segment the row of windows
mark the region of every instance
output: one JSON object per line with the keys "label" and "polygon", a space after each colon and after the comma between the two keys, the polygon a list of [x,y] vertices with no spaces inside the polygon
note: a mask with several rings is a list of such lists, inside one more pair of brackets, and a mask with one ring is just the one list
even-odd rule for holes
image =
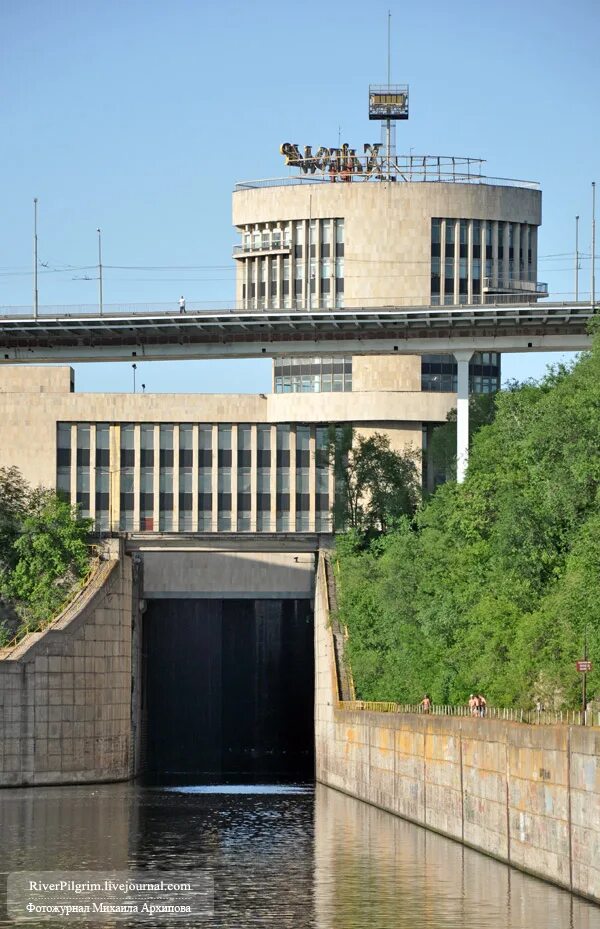
{"label": "row of windows", "polygon": [[496,294],[506,292],[528,294],[535,292],[537,271],[537,227],[529,224],[475,219],[433,218],[431,222],[431,301],[433,305],[450,305],[482,302]]}
{"label": "row of windows", "polygon": [[274,389],[276,393],[307,392],[347,392],[352,390],[352,356],[337,356],[336,357],[296,358],[282,357],[274,359]]}
{"label": "row of windows", "polygon": [[[457,363],[452,355],[423,355],[421,361],[421,390],[431,392],[457,392]],[[469,364],[469,391],[474,394],[495,392],[500,389],[501,378],[500,357],[499,353],[474,353]]]}
{"label": "row of windows", "polygon": [[78,504],[83,516],[93,515],[98,530],[112,529],[158,531],[248,531],[331,530],[330,470],[327,459],[328,427],[208,424],[124,424],[120,426],[60,423],[57,427],[57,491],[67,499]]}
{"label": "row of windows", "polygon": [[[322,220],[303,220],[286,223],[265,223],[243,232],[240,254],[245,256],[238,269],[241,283],[241,294],[244,307],[261,309],[280,307],[296,309],[343,307],[344,297],[344,219],[326,219]],[[257,257],[256,252],[264,253]]]}

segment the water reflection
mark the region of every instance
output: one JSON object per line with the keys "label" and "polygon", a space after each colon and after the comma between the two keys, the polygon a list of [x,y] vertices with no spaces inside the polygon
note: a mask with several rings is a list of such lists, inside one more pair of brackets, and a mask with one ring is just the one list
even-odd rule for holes
{"label": "water reflection", "polygon": [[[0,791],[0,871],[24,870],[153,868],[160,869],[207,869],[215,878],[215,916],[201,923],[219,929],[277,926],[311,929],[489,929],[600,929],[600,909],[460,846],[327,788],[300,786],[255,787],[246,785],[189,785],[180,789],[129,785]],[[152,920],[135,923],[117,922],[115,926],[153,926]],[[64,929],[68,923],[51,922],[55,929]],[[12,925],[0,914],[0,926]],[[187,922],[178,920],[173,925],[185,927]]]}

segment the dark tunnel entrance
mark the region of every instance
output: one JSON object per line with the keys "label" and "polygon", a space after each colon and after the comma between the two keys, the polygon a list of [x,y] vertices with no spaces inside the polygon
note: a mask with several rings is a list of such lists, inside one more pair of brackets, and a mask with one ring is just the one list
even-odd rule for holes
{"label": "dark tunnel entrance", "polygon": [[274,776],[312,779],[314,771],[314,680],[313,611],[311,601],[302,599],[158,599],[149,601],[143,621],[144,693],[142,714],[145,749],[145,773],[152,776],[177,774]]}

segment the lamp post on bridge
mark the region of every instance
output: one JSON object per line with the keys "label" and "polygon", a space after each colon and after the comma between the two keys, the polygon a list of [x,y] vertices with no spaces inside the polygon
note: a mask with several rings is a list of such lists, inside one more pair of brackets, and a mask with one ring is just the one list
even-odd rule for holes
{"label": "lamp post on bridge", "polygon": [[33,253],[33,278],[34,282],[33,291],[33,315],[37,320],[39,307],[38,284],[38,248],[37,225],[37,209],[38,199],[37,197],[33,199],[34,211],[34,220]]}
{"label": "lamp post on bridge", "polygon": [[99,290],[99,310],[101,316],[103,313],[103,291],[102,268],[102,260],[101,229],[97,227],[98,241],[98,268]]}

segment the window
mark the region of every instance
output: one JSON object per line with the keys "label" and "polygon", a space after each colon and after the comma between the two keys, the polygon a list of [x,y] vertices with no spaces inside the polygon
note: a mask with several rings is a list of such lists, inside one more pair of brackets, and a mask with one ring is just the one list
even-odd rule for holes
{"label": "window", "polygon": [[[422,391],[447,392],[457,392],[457,364],[453,355],[439,355],[423,355],[421,359],[421,387]],[[500,388],[500,355],[496,353],[477,353],[472,356],[469,366],[470,389],[471,393],[494,392]]]}
{"label": "window", "polygon": [[63,499],[70,503],[70,486],[71,480],[70,476],[71,468],[71,424],[59,423],[57,426],[57,477],[56,482],[57,494]]}
{"label": "window", "polygon": [[218,425],[218,466],[217,483],[217,528],[221,531],[230,531],[232,527],[231,523],[232,513],[232,494],[231,477],[232,455],[232,426]]}
{"label": "window", "polygon": [[96,460],[95,479],[95,526],[98,531],[107,531],[110,527],[110,519],[109,515],[110,505],[110,428],[108,424],[97,424],[96,429],[96,451],[95,456]]}
{"label": "window", "polygon": [[160,433],[159,488],[159,531],[173,531],[173,518],[174,500],[173,495],[174,429],[173,425],[160,425]]}
{"label": "window", "polygon": [[192,515],[193,509],[193,426],[188,424],[181,424],[179,428],[179,489],[178,493],[179,513],[179,531],[191,531],[193,527]]}
{"label": "window", "polygon": [[134,503],[134,473],[135,461],[134,438],[134,425],[121,425],[120,432],[120,521],[119,526],[122,531],[133,531]]}

